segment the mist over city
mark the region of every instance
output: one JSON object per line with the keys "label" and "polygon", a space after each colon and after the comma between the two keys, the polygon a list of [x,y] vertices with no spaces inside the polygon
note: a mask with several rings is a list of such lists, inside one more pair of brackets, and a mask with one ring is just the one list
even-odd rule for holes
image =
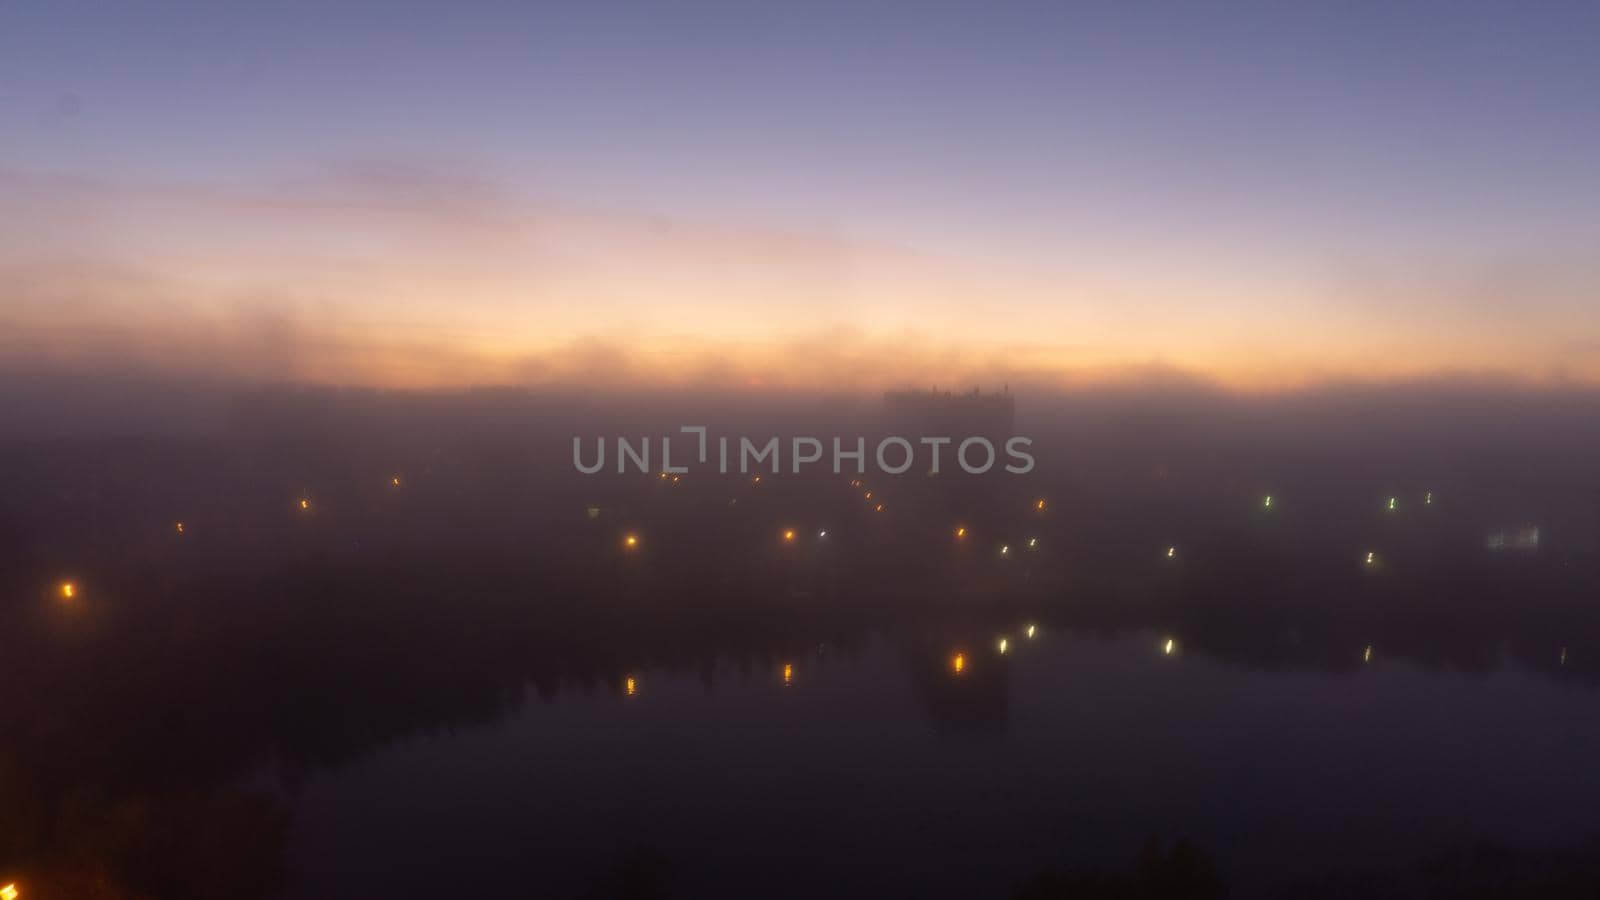
{"label": "mist over city", "polygon": [[1600,891],[1600,606],[1600,179],[1600,12],[1585,4],[454,4],[15,4],[0,5],[0,900],[842,898],[1564,898]]}

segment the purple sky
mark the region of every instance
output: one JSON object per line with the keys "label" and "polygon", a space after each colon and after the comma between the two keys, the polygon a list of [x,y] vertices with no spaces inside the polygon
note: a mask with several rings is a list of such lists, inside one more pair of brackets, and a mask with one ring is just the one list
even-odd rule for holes
{"label": "purple sky", "polygon": [[112,354],[136,363],[326,381],[422,384],[591,378],[598,367],[620,377],[866,384],[980,372],[1049,378],[1163,365],[1243,386],[1454,372],[1495,373],[1527,379],[1600,380],[1600,6],[1593,4],[564,4],[96,4],[13,2],[0,5],[0,316],[0,351],[31,364],[76,366]]}

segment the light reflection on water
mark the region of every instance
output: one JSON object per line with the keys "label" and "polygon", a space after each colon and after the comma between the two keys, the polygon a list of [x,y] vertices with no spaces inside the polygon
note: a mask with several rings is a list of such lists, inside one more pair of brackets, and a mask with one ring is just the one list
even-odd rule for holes
{"label": "light reflection on water", "polygon": [[354,765],[313,776],[295,796],[289,858],[291,897],[337,896],[356,891],[523,897],[504,868],[521,866],[554,896],[575,896],[633,846],[649,847],[669,862],[686,896],[739,896],[750,883],[772,896],[825,896],[840,881],[927,896],[994,896],[997,873],[1027,873],[1054,865],[1119,865],[1149,834],[1193,839],[1226,866],[1239,892],[1332,865],[1379,866],[1466,839],[1558,844],[1588,838],[1585,812],[1600,801],[1600,782],[1587,776],[1600,740],[1592,689],[1570,689],[1513,667],[1473,675],[1378,659],[1341,671],[1267,671],[1192,653],[1177,656],[1173,637],[1152,630],[1108,637],[1056,632],[1001,653],[952,650],[889,630],[845,653],[808,662],[804,684],[792,680],[792,663],[750,668],[724,657],[709,688],[705,672],[641,668],[621,693],[566,691],[491,724],[396,743]]}

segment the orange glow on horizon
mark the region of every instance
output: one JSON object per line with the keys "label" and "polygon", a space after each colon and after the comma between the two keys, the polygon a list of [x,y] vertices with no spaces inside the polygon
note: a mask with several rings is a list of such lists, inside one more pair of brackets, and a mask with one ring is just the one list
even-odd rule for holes
{"label": "orange glow on horizon", "polygon": [[[1373,359],[1369,337],[1353,328],[1342,335],[1302,340],[1299,350],[1246,346],[1224,353],[1200,349],[1199,329],[1168,341],[1159,367],[1147,363],[1152,352],[1134,335],[1087,359],[1069,352],[1030,347],[1026,335],[1002,335],[982,343],[962,331],[925,336],[922,347],[903,353],[887,336],[852,334],[836,343],[831,363],[818,363],[806,331],[662,336],[617,341],[601,321],[557,339],[537,338],[533,327],[518,323],[461,338],[426,340],[329,324],[315,332],[320,345],[337,349],[301,358],[289,372],[275,359],[259,357],[247,342],[223,352],[193,337],[206,329],[180,323],[150,325],[134,335],[142,348],[173,348],[170,357],[189,361],[185,373],[200,377],[236,375],[302,384],[428,391],[486,387],[581,387],[599,393],[710,391],[756,395],[791,392],[853,392],[867,395],[932,382],[1027,385],[1032,391],[1067,392],[1163,385],[1175,377],[1231,395],[1274,396],[1355,383],[1375,386],[1447,380],[1464,371],[1483,372],[1486,380],[1514,389],[1600,387],[1600,362],[1590,356],[1567,358],[1563,367],[1550,363],[1548,341],[1510,349],[1484,335],[1477,339],[1449,341],[1422,335],[1381,359]],[[66,370],[87,370],[129,351],[125,345],[61,339],[62,327],[47,320],[19,323],[19,333],[38,337],[25,348],[30,362]],[[760,370],[769,376],[757,383],[732,373]],[[623,362],[600,366],[598,346]],[[442,307],[433,318],[447,324],[454,314]]]}
{"label": "orange glow on horizon", "polygon": [[[1025,383],[1046,390],[1161,382],[1173,375],[1238,391],[1268,393],[1354,381],[1420,379],[1474,371],[1545,385],[1600,384],[1600,361],[1584,341],[1560,341],[1585,290],[1586,257],[1554,260],[1551,271],[1519,274],[1505,292],[1526,294],[1538,314],[1505,321],[1455,299],[1463,290],[1457,266],[1420,254],[1375,288],[1390,327],[1374,330],[1369,306],[1344,299],[1344,286],[1309,304],[1282,302],[1318,272],[1282,268],[1282,254],[1246,242],[1194,272],[1185,261],[1208,244],[1181,237],[1113,244],[1064,266],[1044,255],[1019,268],[994,263],[989,241],[1006,241],[981,226],[943,246],[919,246],[914,234],[848,238],[781,217],[706,221],[686,211],[554,207],[510,189],[480,212],[502,222],[541,222],[541,228],[509,229],[486,242],[476,215],[463,216],[448,195],[396,217],[370,206],[365,180],[317,176],[266,181],[237,174],[228,188],[107,173],[74,187],[54,172],[8,171],[21,207],[12,218],[40,225],[6,260],[57,260],[74,248],[85,258],[41,265],[41,284],[107,271],[106,248],[139,247],[140,273],[113,277],[103,290],[72,304],[22,303],[8,333],[24,362],[72,370],[147,358],[184,360],[182,374],[395,389],[581,385],[590,390],[855,391],[869,394],[908,385]],[[326,297],[315,319],[293,322],[302,352],[263,351],[249,301],[215,300],[213,284],[258,284],[261,293]],[[1124,300],[1105,303],[1085,284],[1117,284]],[[617,312],[647,306],[664,311],[658,325]],[[95,221],[98,239],[85,248],[71,222]],[[115,332],[90,327],[113,315],[130,326]],[[986,304],[951,285],[984,286]],[[837,278],[838,260],[852,259],[850,279]],[[1313,243],[1288,256],[1335,251]],[[418,172],[422,185],[455,172]],[[627,258],[626,267],[594,265],[603,258]],[[378,252],[344,238],[366,234]]]}

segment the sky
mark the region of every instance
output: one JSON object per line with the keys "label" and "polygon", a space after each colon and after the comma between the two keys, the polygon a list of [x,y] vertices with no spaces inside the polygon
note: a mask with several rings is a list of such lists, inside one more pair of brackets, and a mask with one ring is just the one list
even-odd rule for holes
{"label": "sky", "polygon": [[7,0],[0,16],[0,364],[32,371],[119,370],[398,387],[500,384],[696,385],[846,389],[982,382],[1076,383],[1174,374],[1250,391],[1341,381],[1462,377],[1592,385],[1600,372],[1600,7],[1594,4],[1360,3],[822,3],[89,4]]}

